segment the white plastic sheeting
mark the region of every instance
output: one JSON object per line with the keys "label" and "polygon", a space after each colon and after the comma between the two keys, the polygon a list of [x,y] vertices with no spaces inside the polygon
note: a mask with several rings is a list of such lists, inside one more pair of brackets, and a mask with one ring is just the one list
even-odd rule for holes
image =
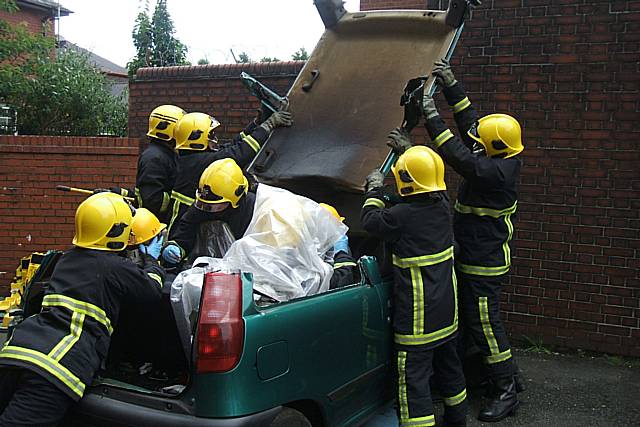
{"label": "white plastic sheeting", "polygon": [[332,266],[323,261],[323,256],[345,232],[349,229],[317,203],[307,198],[276,187],[260,184],[257,190],[253,217],[243,237],[232,244],[224,258],[228,269],[253,273],[254,289],[278,301],[282,301],[327,291],[333,271]]}

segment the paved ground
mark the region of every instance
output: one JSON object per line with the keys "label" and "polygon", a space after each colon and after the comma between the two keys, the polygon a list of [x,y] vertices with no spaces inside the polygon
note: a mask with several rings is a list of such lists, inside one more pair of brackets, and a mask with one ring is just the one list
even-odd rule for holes
{"label": "paved ground", "polygon": [[[617,358],[590,357],[575,355],[548,354],[524,351],[515,351],[517,359],[526,379],[527,391],[520,395],[522,403],[515,417],[510,417],[499,423],[484,423],[477,421],[475,417],[481,404],[481,398],[476,394],[470,394],[471,413],[468,419],[468,427],[493,426],[606,427],[640,427],[640,360],[627,361]],[[362,427],[394,427],[398,425],[394,411],[390,408]],[[0,346],[4,341],[4,334],[0,333]],[[442,415],[438,406],[437,418]]]}
{"label": "paved ground", "polygon": [[[616,358],[597,358],[575,355],[544,354],[517,350],[516,356],[521,369],[526,377],[527,390],[520,395],[522,403],[515,417],[509,417],[499,423],[484,423],[477,421],[475,417],[481,404],[481,396],[475,395],[470,396],[471,413],[468,419],[468,427],[491,426],[609,427],[640,426],[640,364],[637,360],[629,362]],[[398,425],[394,411],[388,410],[362,427],[392,427]]]}

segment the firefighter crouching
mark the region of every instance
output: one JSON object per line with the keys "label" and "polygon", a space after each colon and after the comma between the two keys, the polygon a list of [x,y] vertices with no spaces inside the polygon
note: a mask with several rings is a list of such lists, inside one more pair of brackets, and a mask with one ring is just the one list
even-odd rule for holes
{"label": "firefighter crouching", "polygon": [[60,422],[69,408],[81,398],[106,357],[113,328],[117,321],[121,304],[124,299],[134,300],[142,304],[155,304],[159,301],[164,273],[152,254],[144,254],[144,268],[140,268],[119,254],[128,244],[133,211],[122,197],[111,193],[100,193],[87,198],[76,210],[74,247],[63,254],[55,268],[43,301],[41,313],[28,318],[16,327],[11,338],[0,351],[0,426],[27,425],[54,426]]}
{"label": "firefighter crouching", "polygon": [[489,403],[480,411],[478,418],[482,421],[499,421],[515,411],[519,404],[517,392],[523,390],[511,352],[510,345],[499,315],[499,304],[502,282],[510,267],[511,242],[517,205],[517,192],[521,163],[517,156],[523,149],[520,126],[516,119],[506,114],[493,114],[480,118],[454,76],[448,63],[443,60],[436,63],[433,73],[443,89],[447,102],[452,108],[462,141],[451,132],[440,117],[432,97],[424,96],[423,109],[427,131],[444,161],[463,177],[454,207],[454,234],[460,250],[455,260],[461,300],[460,308],[463,319],[463,332],[469,334],[482,352],[492,386]]}
{"label": "firefighter crouching", "polygon": [[396,129],[390,136],[395,143],[394,150],[401,152],[406,149],[392,169],[401,202],[388,207],[382,189],[384,176],[376,170],[367,177],[365,201],[361,213],[361,222],[364,229],[383,240],[391,250],[394,265],[393,320],[397,381],[396,388],[400,426],[413,427],[435,426],[435,420],[429,381],[432,374],[444,398],[445,408],[444,419],[447,426],[465,426],[467,410],[466,389],[461,363],[457,355],[455,340],[458,324],[456,281],[453,265],[453,239],[450,227],[449,205],[444,178],[444,165],[441,158],[431,149],[423,146],[412,147],[407,135]]}

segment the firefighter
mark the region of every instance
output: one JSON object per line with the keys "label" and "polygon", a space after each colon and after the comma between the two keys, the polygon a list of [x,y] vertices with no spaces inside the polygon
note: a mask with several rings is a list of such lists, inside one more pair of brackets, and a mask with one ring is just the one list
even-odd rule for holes
{"label": "firefighter", "polygon": [[170,231],[176,223],[193,203],[199,180],[204,170],[214,161],[224,158],[232,158],[242,169],[248,166],[275,127],[289,126],[293,124],[291,113],[287,111],[279,111],[270,115],[265,121],[258,125],[259,117],[251,122],[241,133],[235,136],[231,142],[218,145],[215,130],[220,124],[215,118],[203,113],[188,113],[177,124],[175,129],[176,147],[178,153],[176,181],[171,196],[173,202],[172,213],[169,227]]}
{"label": "firefighter", "polygon": [[121,303],[126,299],[135,300],[142,304],[154,304],[159,300],[163,272],[155,259],[160,253],[160,246],[148,245],[143,250],[146,262],[143,270],[117,254],[125,248],[130,236],[132,209],[120,196],[110,193],[100,193],[87,198],[76,210],[74,247],[63,254],[56,266],[43,300],[41,313],[29,317],[16,327],[11,338],[0,351],[0,426],[25,425],[54,426],[60,422],[69,408],[81,398],[106,357],[113,328],[117,321]]}
{"label": "firefighter", "polygon": [[[149,128],[147,134],[150,144],[139,157],[138,162],[135,189],[136,207],[149,209],[161,222],[166,223],[170,220],[171,212],[170,196],[176,179],[177,167],[177,159],[175,151],[175,142],[174,133],[176,124],[186,113],[182,108],[172,105],[160,105],[153,110],[149,117]],[[126,196],[132,196],[131,191],[121,187],[112,187],[109,191]]]}
{"label": "firefighter", "polygon": [[253,214],[255,203],[255,193],[249,190],[249,182],[239,165],[232,158],[225,158],[214,161],[206,168],[199,179],[195,200],[171,231],[170,236],[170,241],[161,254],[167,265],[177,265],[190,253],[194,246],[200,225],[205,222],[217,220],[225,222],[236,239],[241,238],[250,224]]}
{"label": "firefighter", "polygon": [[403,152],[392,169],[400,199],[397,204],[389,205],[390,198],[383,192],[383,174],[375,170],[366,178],[366,197],[361,214],[361,223],[365,230],[384,241],[392,253],[394,281],[393,301],[393,323],[397,376],[397,397],[400,426],[413,427],[435,426],[435,421],[429,380],[432,375],[444,399],[444,419],[447,426],[465,426],[467,409],[466,388],[461,364],[456,351],[456,339],[458,323],[456,280],[453,264],[453,239],[450,227],[449,205],[444,178],[444,165],[441,158],[432,149],[422,146],[411,147],[407,134],[397,129],[389,135],[394,143],[394,151]]}
{"label": "firefighter", "polygon": [[140,257],[141,249],[151,243],[162,246],[164,240],[166,235],[166,224],[160,222],[156,216],[152,212],[145,208],[138,208],[132,220],[130,241],[127,253],[127,257],[136,264],[143,266],[144,260]]}
{"label": "firefighter", "polygon": [[[330,283],[330,289],[333,289],[353,284],[356,277],[356,269],[357,265],[351,253],[347,235],[343,234],[340,238],[334,245],[333,249],[324,256],[333,267],[333,272]],[[319,205],[326,209],[330,213],[340,222],[344,222],[344,219],[333,206],[325,203],[319,203]]]}
{"label": "firefighter", "polygon": [[492,114],[480,118],[452,72],[447,61],[436,62],[433,73],[442,88],[448,103],[452,108],[462,139],[455,137],[440,117],[432,97],[424,96],[423,109],[427,131],[444,161],[463,177],[454,208],[454,233],[461,252],[456,256],[456,270],[460,285],[461,301],[460,307],[465,333],[469,333],[482,352],[492,386],[489,403],[480,411],[478,418],[483,421],[499,421],[515,411],[519,404],[517,392],[522,390],[508,339],[499,316],[499,302],[502,283],[510,267],[511,242],[517,205],[517,192],[521,163],[517,155],[523,150],[520,125],[516,119],[506,114]]}

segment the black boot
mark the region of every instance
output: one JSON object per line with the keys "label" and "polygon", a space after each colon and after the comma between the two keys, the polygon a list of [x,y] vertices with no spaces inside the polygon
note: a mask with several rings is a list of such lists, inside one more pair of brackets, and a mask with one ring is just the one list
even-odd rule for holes
{"label": "black boot", "polygon": [[493,382],[493,387],[491,399],[485,407],[480,412],[478,416],[478,420],[488,422],[495,422],[500,421],[510,415],[514,414],[520,403],[517,398],[516,385],[514,376],[496,378]]}
{"label": "black boot", "polygon": [[524,380],[521,375],[520,371],[517,371],[514,376],[515,386],[516,392],[519,393],[526,391],[526,388]]}

